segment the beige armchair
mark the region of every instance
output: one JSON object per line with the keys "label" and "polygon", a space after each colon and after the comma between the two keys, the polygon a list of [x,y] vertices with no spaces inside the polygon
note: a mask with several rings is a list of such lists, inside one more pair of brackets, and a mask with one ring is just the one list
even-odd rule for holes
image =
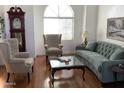
{"label": "beige armchair", "polygon": [[34,59],[32,58],[16,58],[12,56],[10,46],[9,48],[9,44],[5,42],[1,42],[0,45],[0,61],[4,63],[8,74],[7,81],[8,83],[10,75],[12,72],[13,74],[18,73],[27,73],[28,75],[28,83],[30,80],[30,73],[32,73],[32,67],[34,63]]}
{"label": "beige armchair", "polygon": [[62,50],[63,46],[61,44],[61,36],[63,35],[59,34],[45,34],[47,35],[43,35],[44,40],[44,44],[46,55],[46,63],[48,61],[48,57],[51,56],[62,56]]}
{"label": "beige armchair", "polygon": [[11,38],[3,40],[9,44],[12,56],[18,58],[28,58],[29,57],[29,53],[27,52],[19,52],[19,46],[17,38]]}

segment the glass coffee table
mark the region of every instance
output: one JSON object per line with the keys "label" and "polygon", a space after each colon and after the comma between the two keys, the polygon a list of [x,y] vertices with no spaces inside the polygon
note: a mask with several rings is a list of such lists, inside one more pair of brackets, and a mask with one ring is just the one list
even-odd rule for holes
{"label": "glass coffee table", "polygon": [[50,69],[50,82],[52,83],[50,83],[54,88],[54,75],[56,71],[63,70],[77,69],[81,69],[83,72],[82,76],[83,80],[85,80],[84,76],[85,72],[85,66],[82,61],[81,63],[80,60],[74,56],[62,56],[64,57],[52,58],[54,59],[49,59]]}

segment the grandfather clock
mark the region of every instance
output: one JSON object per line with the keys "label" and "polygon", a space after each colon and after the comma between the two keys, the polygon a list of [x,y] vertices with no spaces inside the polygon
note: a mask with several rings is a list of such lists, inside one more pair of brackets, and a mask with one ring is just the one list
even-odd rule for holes
{"label": "grandfather clock", "polygon": [[24,13],[20,7],[11,7],[9,11],[7,11],[9,18],[10,23],[9,21],[10,25],[10,37],[13,38],[17,38],[19,43],[19,51],[23,52],[26,51],[25,46],[25,28],[24,19],[25,11]]}

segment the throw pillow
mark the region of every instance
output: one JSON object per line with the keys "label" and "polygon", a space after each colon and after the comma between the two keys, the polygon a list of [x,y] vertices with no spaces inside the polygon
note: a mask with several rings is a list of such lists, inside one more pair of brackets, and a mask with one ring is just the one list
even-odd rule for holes
{"label": "throw pillow", "polygon": [[96,43],[96,42],[92,43],[88,43],[86,47],[87,50],[94,51],[97,44]]}

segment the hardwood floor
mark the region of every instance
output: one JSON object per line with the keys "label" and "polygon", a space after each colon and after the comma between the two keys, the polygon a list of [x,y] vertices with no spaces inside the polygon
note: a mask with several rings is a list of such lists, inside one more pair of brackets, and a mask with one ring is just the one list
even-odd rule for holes
{"label": "hardwood floor", "polygon": [[[0,87],[3,88],[9,87],[10,88],[14,87],[15,88],[48,88],[50,87],[49,80],[50,82],[49,77],[49,71],[47,66],[46,65],[45,60],[45,56],[40,56],[35,59],[34,70],[32,74],[30,75],[31,79],[30,77],[30,83],[28,83],[28,78],[27,74],[14,74],[16,75],[11,74],[10,76],[9,83],[6,83],[7,75],[5,67],[0,67]],[[82,80],[82,71],[80,70],[65,70],[56,72],[55,77],[54,87],[57,88],[98,88],[102,87],[100,82],[99,81],[93,73],[87,69],[86,70],[85,77],[85,81]]]}

